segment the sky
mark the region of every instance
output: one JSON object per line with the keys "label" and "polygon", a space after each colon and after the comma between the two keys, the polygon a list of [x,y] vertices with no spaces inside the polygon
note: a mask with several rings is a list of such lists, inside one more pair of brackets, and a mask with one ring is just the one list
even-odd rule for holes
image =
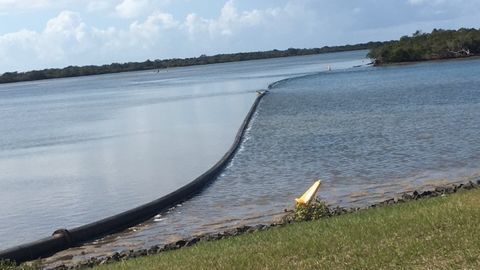
{"label": "sky", "polygon": [[23,71],[47,68],[57,68],[73,65],[96,65],[171,58],[262,50],[296,48],[307,48],[396,39],[419,30],[429,33],[433,28],[456,29],[461,27],[480,28],[480,0],[189,0],[0,0],[0,73],[11,71]]}

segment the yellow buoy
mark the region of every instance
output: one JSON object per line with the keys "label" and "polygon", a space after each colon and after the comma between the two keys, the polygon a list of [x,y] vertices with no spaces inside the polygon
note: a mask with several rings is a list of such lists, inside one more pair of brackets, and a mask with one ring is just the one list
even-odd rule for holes
{"label": "yellow buoy", "polygon": [[300,198],[296,198],[295,200],[297,204],[308,204],[315,196],[320,186],[321,182],[321,180],[317,180]]}

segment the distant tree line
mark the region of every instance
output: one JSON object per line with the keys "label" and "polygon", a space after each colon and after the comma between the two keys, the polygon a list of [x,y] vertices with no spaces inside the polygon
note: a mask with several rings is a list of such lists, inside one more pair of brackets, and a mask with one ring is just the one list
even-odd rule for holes
{"label": "distant tree line", "polygon": [[465,57],[476,55],[480,53],[480,29],[471,28],[471,29],[462,28],[458,30],[451,30],[435,29],[430,33],[424,33],[417,31],[411,36],[404,36],[395,41],[385,42],[371,48],[368,56],[375,60],[375,64],[418,61],[442,59]]}
{"label": "distant tree line", "polygon": [[382,44],[379,42],[370,42],[361,44],[338,46],[325,46],[321,48],[301,49],[290,48],[286,50],[276,50],[252,52],[227,54],[219,54],[211,56],[202,55],[198,57],[179,59],[178,58],[161,60],[147,60],[143,62],[114,63],[107,65],[95,66],[97,65],[81,66],[70,66],[63,68],[56,68],[30,71],[26,72],[7,72],[0,76],[0,83],[5,83],[37,80],[57,78],[72,77],[131,71],[136,71],[188,66],[241,61],[273,58],[293,56],[309,55],[325,53],[367,49]]}

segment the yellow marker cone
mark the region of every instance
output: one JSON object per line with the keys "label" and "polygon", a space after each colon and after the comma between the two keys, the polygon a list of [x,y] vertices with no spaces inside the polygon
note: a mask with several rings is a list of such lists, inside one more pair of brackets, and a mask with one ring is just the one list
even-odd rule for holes
{"label": "yellow marker cone", "polygon": [[320,186],[321,182],[321,180],[317,180],[300,198],[296,198],[295,200],[297,204],[308,204],[315,196]]}

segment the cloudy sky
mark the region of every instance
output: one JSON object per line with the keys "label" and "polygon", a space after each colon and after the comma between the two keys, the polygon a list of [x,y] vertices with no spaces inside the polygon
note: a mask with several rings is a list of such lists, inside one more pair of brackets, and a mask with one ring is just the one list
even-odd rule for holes
{"label": "cloudy sky", "polygon": [[209,54],[276,49],[316,47],[381,40],[395,39],[418,29],[429,31],[434,28],[480,27],[480,0],[0,0],[0,73],[8,71],[20,71],[72,65],[105,64],[115,62],[140,61],[178,57],[188,57]]}

